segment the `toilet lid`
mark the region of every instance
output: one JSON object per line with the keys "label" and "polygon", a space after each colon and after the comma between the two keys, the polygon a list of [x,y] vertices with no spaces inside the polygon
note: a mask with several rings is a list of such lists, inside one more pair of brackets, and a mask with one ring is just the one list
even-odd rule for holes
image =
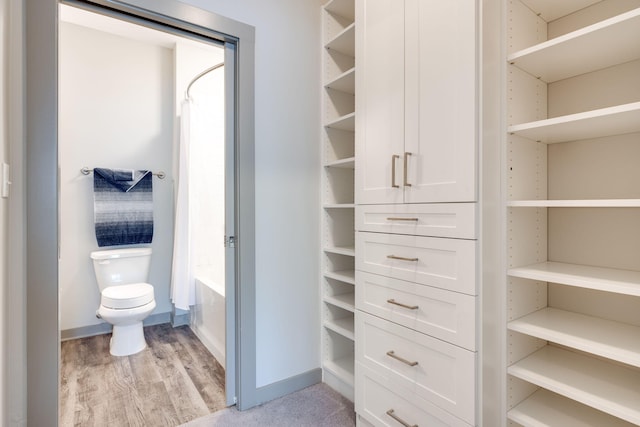
{"label": "toilet lid", "polygon": [[137,283],[133,284],[121,285],[108,287],[102,291],[101,298],[101,305],[108,308],[117,309],[135,308],[149,303],[154,300],[154,291],[153,286],[147,283]]}

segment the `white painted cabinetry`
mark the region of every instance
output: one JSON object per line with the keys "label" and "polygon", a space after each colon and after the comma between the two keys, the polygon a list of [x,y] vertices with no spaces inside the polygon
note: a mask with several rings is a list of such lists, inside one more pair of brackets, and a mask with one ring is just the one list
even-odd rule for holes
{"label": "white painted cabinetry", "polygon": [[640,195],[638,159],[640,151],[640,2],[611,0],[506,0],[506,104],[505,169],[507,249],[506,365],[507,418],[510,425],[535,426],[640,426]]}
{"label": "white painted cabinetry", "polygon": [[439,1],[413,0],[365,0],[358,3],[357,56],[357,131],[360,136],[356,148],[359,165],[356,174],[356,200],[358,204],[408,203],[476,201],[476,195],[476,28],[476,0]]}
{"label": "white painted cabinetry", "polygon": [[359,426],[476,426],[478,413],[477,336],[478,270],[476,167],[477,128],[476,55],[477,8],[475,0],[447,1],[409,0],[356,0],[356,85],[357,89],[355,211],[356,244],[355,345],[355,403]]}
{"label": "white painted cabinetry", "polygon": [[324,46],[323,57],[323,74],[324,84],[323,105],[322,158],[323,165],[322,182],[322,245],[322,353],[323,381],[353,401],[354,376],[355,244],[354,230],[355,100],[355,21],[354,0],[330,0],[322,9]]}

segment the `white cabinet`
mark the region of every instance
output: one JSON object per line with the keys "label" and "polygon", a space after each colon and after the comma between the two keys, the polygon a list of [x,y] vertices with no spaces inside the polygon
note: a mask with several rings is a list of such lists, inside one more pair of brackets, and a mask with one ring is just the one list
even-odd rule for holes
{"label": "white cabinet", "polygon": [[477,335],[478,275],[477,210],[477,30],[478,8],[476,0],[439,1],[427,0],[356,0],[356,129],[355,214],[356,240],[355,351],[356,410],[362,425],[387,426],[405,425],[454,426],[475,426],[478,414]]}
{"label": "white cabinet", "polygon": [[445,202],[476,201],[476,195],[476,34],[476,0],[442,1],[410,0],[363,0],[358,2],[356,38],[358,46],[356,84],[358,88],[356,128],[356,148],[359,165],[356,174],[356,200],[358,204]]}
{"label": "white cabinet", "polygon": [[354,176],[355,160],[354,156],[355,84],[355,20],[354,0],[330,0],[323,8],[322,13],[324,45],[323,58],[323,93],[322,186],[322,246],[323,257],[322,270],[322,355],[323,381],[353,401],[354,375],[354,321],[355,299]]}
{"label": "white cabinet", "polygon": [[640,311],[640,222],[640,172],[637,164],[640,148],[640,1],[578,0],[563,2],[552,0],[506,0],[507,38],[505,64],[507,102],[504,119],[507,126],[504,139],[506,194],[506,320],[507,368],[505,376],[507,419],[522,426],[553,425],[608,426],[639,425]]}

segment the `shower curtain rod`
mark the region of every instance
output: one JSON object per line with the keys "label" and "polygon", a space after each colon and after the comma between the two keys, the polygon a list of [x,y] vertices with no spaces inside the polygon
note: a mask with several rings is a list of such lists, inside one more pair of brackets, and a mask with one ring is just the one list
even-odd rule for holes
{"label": "shower curtain rod", "polygon": [[186,99],[189,99],[189,92],[192,85],[199,79],[210,72],[211,72],[223,66],[224,66],[224,62],[222,62],[204,70],[194,77],[189,84],[186,90]]}

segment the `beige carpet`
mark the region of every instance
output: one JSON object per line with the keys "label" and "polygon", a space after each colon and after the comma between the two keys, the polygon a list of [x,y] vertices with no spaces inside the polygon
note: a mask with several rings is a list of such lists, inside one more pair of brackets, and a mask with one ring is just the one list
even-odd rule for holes
{"label": "beige carpet", "polygon": [[245,411],[238,411],[234,407],[225,409],[182,425],[185,427],[206,427],[210,426],[231,427],[264,427],[268,426],[289,427],[355,427],[355,416],[353,404],[325,384],[318,384]]}

